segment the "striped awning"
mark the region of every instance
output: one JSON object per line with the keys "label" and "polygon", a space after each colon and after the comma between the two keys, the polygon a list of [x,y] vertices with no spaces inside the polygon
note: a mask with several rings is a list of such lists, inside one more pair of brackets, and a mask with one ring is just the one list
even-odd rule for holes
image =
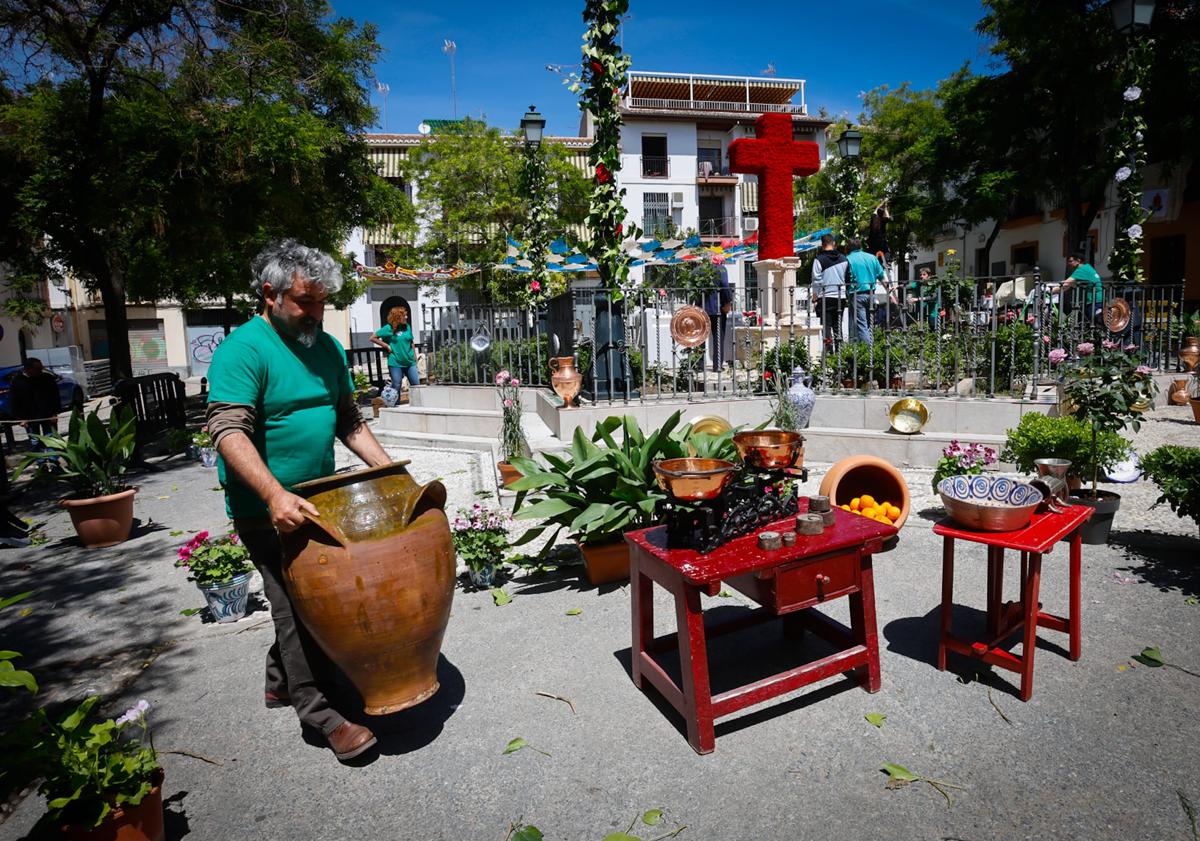
{"label": "striped awning", "polygon": [[747,178],[742,181],[741,186],[741,208],[743,213],[751,213],[756,214],[758,211],[758,184],[756,180],[750,180]]}
{"label": "striped awning", "polygon": [[404,147],[376,147],[370,149],[371,160],[377,165],[379,174],[385,178],[399,178],[401,174],[401,168],[409,150]]}

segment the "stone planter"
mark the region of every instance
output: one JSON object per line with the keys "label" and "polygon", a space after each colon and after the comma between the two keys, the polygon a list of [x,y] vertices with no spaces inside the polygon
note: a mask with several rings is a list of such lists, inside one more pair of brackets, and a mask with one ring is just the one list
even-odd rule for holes
{"label": "stone planter", "polygon": [[251,573],[247,572],[223,582],[204,584],[197,583],[198,588],[205,597],[208,609],[218,623],[231,623],[240,620],[246,614]]}
{"label": "stone planter", "polygon": [[59,505],[67,509],[81,543],[87,548],[101,548],[121,543],[128,538],[132,527],[134,494],[138,491],[135,487],[118,493],[94,498],[62,500]]}
{"label": "stone planter", "polygon": [[1107,544],[1115,514],[1120,507],[1121,497],[1117,494],[1105,491],[1097,491],[1097,497],[1092,497],[1090,490],[1071,494],[1070,500],[1072,504],[1085,505],[1096,510],[1090,520],[1081,527],[1081,539],[1083,543],[1093,545]]}

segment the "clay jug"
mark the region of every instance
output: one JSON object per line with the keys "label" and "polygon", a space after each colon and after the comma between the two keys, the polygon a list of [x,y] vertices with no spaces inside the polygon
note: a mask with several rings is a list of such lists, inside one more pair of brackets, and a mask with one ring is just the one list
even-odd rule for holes
{"label": "clay jug", "polygon": [[420,486],[406,471],[404,462],[344,473],[300,484],[293,490],[311,501],[320,513],[296,531],[282,536],[286,584],[299,617],[326,654],[341,668],[363,697],[367,714],[384,715],[410,707],[432,697],[439,687],[436,670],[441,644],[448,621],[455,581],[455,551],[445,512],[446,489],[439,481]]}
{"label": "clay jug", "polygon": [[549,366],[552,372],[550,379],[553,389],[564,402],[564,408],[569,408],[580,391],[583,379],[582,375],[576,368],[574,356],[550,358]]}
{"label": "clay jug", "polygon": [[1178,355],[1184,371],[1189,372],[1195,371],[1200,363],[1200,337],[1190,336],[1185,338],[1183,343],[1179,350]]}

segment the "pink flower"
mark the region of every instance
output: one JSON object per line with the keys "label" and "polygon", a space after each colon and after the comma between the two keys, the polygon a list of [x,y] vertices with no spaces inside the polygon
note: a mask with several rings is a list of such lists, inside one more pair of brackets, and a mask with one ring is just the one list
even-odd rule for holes
{"label": "pink flower", "polygon": [[511,408],[514,402],[510,399],[505,399],[503,404],[507,408]]}
{"label": "pink flower", "polygon": [[1140,375],[1148,375],[1152,373],[1153,369],[1149,366],[1143,364],[1136,367],[1134,372]]}
{"label": "pink flower", "polygon": [[1030,314],[1025,318],[1026,323],[1031,325],[1035,323],[1036,319],[1034,315]]}
{"label": "pink flower", "polygon": [[512,386],[516,386],[520,385],[520,381],[517,377],[512,378],[512,379],[510,383]]}
{"label": "pink flower", "polygon": [[1118,342],[1114,342],[1106,339],[1102,341],[1102,347],[1105,349],[1116,349],[1122,347]]}
{"label": "pink flower", "polygon": [[1089,342],[1078,343],[1076,350],[1077,354],[1082,357],[1092,355],[1095,350],[1094,343]]}
{"label": "pink flower", "polygon": [[541,285],[538,280],[533,280],[530,284],[531,291],[536,292],[540,291]]}
{"label": "pink flower", "polygon": [[178,551],[178,556],[180,560],[187,561],[190,557],[192,550],[189,546],[183,546]]}
{"label": "pink flower", "polygon": [[198,544],[206,541],[209,537],[209,533],[206,529],[205,531],[198,532],[193,539],[194,542]]}
{"label": "pink flower", "polygon": [[1124,346],[1123,349],[1124,351],[1129,352],[1135,351],[1137,349],[1136,344],[1131,343]]}
{"label": "pink flower", "polygon": [[659,288],[658,290],[658,294],[660,298],[665,298],[667,295],[665,288]]}
{"label": "pink flower", "polygon": [[1048,357],[1051,364],[1058,364],[1064,361],[1067,356],[1067,350],[1060,348],[1056,348],[1049,352]]}
{"label": "pink flower", "polygon": [[1007,322],[1012,322],[1016,319],[1017,315],[1015,311],[1010,310],[1006,312],[1005,317]]}
{"label": "pink flower", "polygon": [[1045,344],[1049,344],[1050,342],[1050,337],[1048,336],[1043,336],[1041,341]]}

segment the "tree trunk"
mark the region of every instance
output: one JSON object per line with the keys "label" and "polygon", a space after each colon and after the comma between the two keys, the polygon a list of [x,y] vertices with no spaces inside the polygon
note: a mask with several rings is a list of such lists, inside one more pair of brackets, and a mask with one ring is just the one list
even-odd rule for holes
{"label": "tree trunk", "polygon": [[991,270],[991,251],[1002,227],[1005,217],[998,217],[996,220],[985,244],[985,253],[988,266],[988,273],[990,276]]}
{"label": "tree trunk", "polygon": [[227,293],[224,297],[223,332],[224,336],[228,337],[231,332],[233,313],[233,299],[232,295]]}
{"label": "tree trunk", "polygon": [[123,274],[110,266],[105,266],[102,272],[97,273],[98,287],[102,298],[109,349],[109,368],[112,381],[132,377],[131,354]]}

